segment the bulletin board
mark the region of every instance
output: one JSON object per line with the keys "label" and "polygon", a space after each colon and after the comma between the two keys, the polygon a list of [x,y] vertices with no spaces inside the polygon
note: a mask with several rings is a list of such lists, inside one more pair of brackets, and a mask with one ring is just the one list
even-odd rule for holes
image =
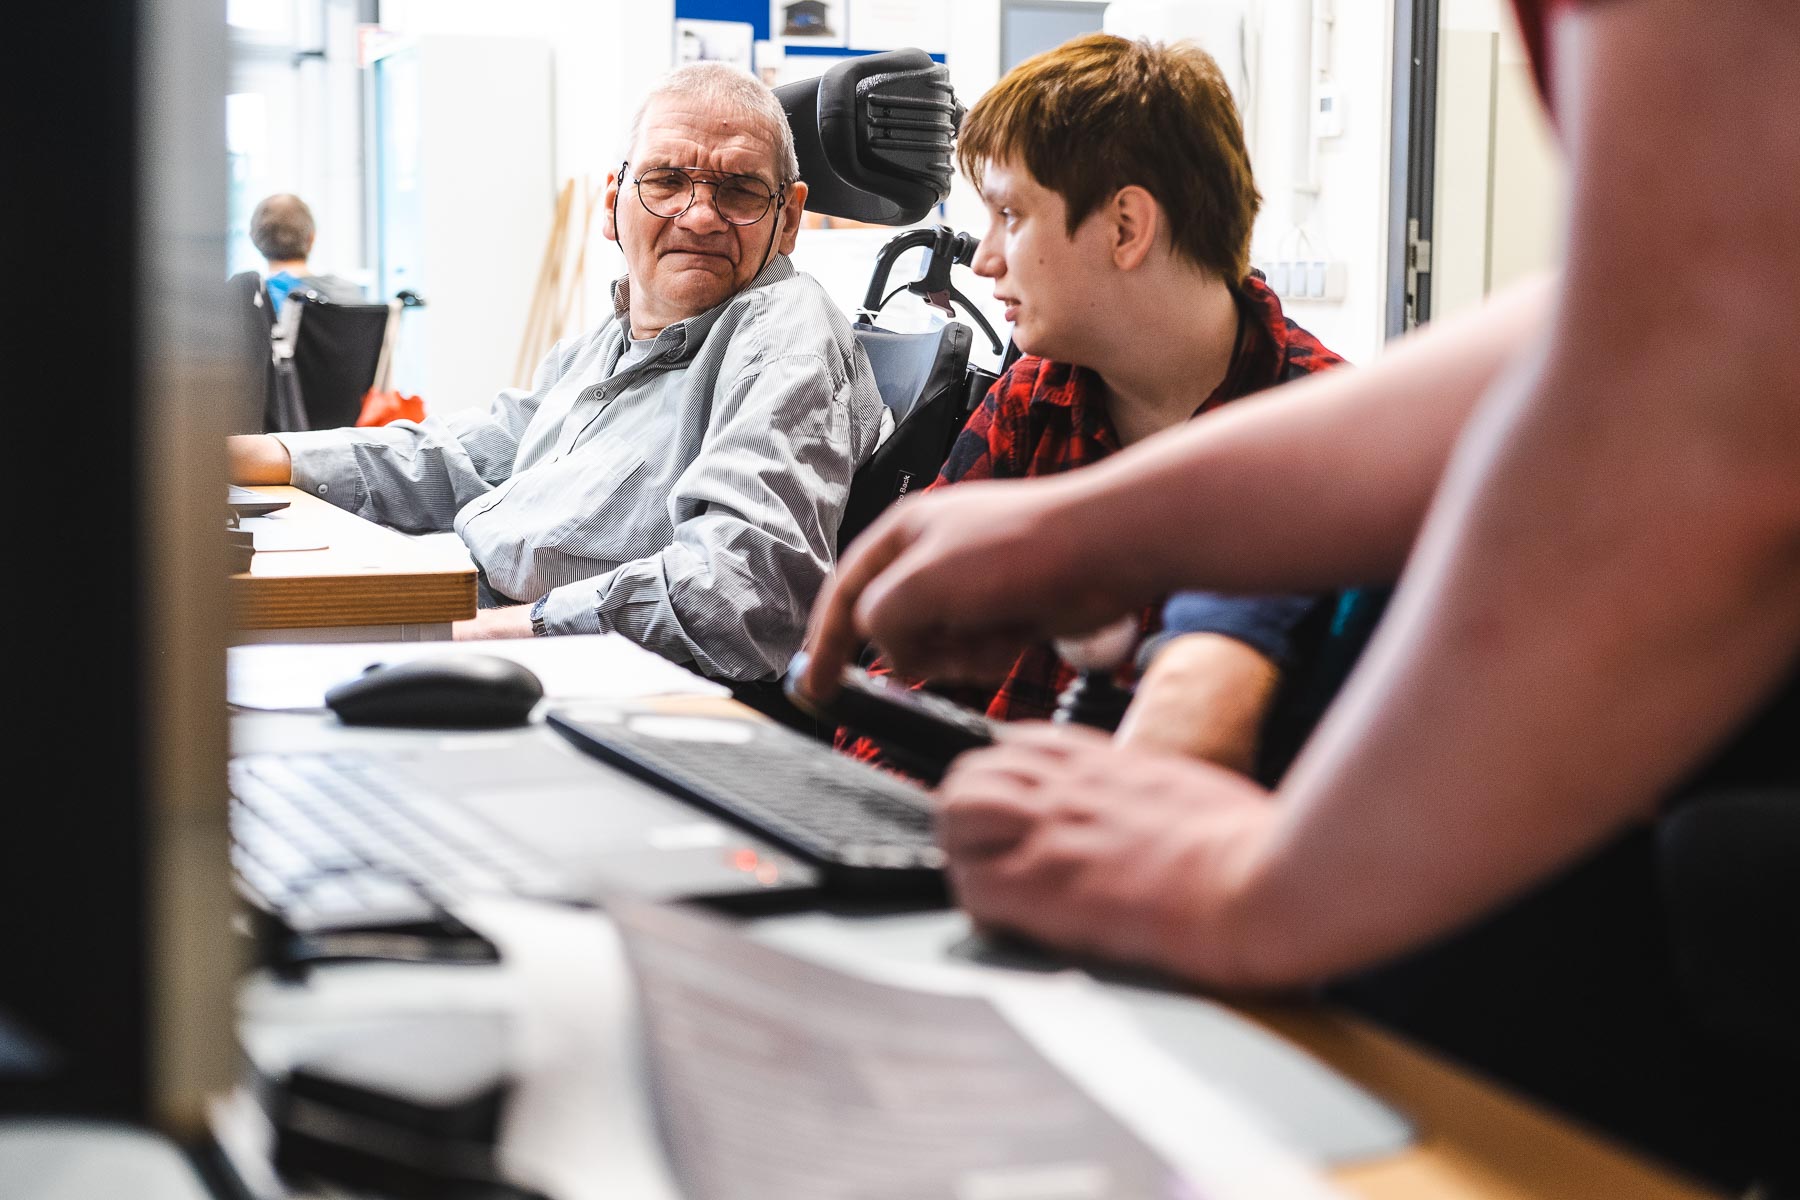
{"label": "bulletin board", "polygon": [[[907,47],[923,48],[938,62],[945,61],[951,0],[675,0],[676,61],[707,59],[728,61],[756,72],[772,86],[821,74],[838,60]],[[745,63],[746,46],[752,61]]]}

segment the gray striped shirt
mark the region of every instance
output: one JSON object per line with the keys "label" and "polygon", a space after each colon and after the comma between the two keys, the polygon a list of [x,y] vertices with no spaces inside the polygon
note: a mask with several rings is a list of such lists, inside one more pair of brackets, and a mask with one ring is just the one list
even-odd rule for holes
{"label": "gray striped shirt", "polygon": [[659,653],[716,677],[750,681],[778,672],[801,641],[808,609],[829,568],[852,473],[875,450],[883,409],[868,363],[843,316],[818,284],[781,255],[730,301],[664,329],[643,357],[621,364],[629,330],[625,281],[617,287],[618,314],[596,330],[557,344],[539,367],[530,390],[502,390],[487,412],[466,411],[380,427],[279,434],[293,457],[293,483],[367,518],[410,531],[457,530],[492,590],[525,603],[548,594],[544,625],[552,633],[618,632]]}

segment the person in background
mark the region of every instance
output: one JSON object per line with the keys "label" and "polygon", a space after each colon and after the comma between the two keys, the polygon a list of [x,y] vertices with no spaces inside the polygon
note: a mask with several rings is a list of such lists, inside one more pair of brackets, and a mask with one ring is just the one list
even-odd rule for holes
{"label": "person in background", "polygon": [[278,193],[265,198],[256,205],[250,220],[250,238],[256,249],[267,261],[265,286],[273,311],[280,315],[287,295],[294,290],[314,291],[331,303],[363,303],[368,298],[361,286],[335,275],[311,272],[308,261],[317,235],[312,210],[294,194]]}
{"label": "person in background", "polygon": [[679,67],[650,95],[634,122],[625,161],[606,181],[604,234],[621,245],[629,273],[613,285],[614,313],[597,327],[553,346],[529,388],[502,390],[489,409],[364,428],[233,438],[231,472],[238,483],[292,483],[367,518],[412,531],[456,530],[480,570],[482,612],[454,628],[457,639],[613,632],[716,678],[749,683],[776,675],[798,647],[809,605],[834,561],[837,532],[853,473],[875,449],[884,410],[866,356],[825,290],[789,262],[805,198],[786,115],[768,87],[722,63]]}
{"label": "person in background", "polygon": [[855,643],[868,636],[902,669],[947,679],[993,678],[1032,640],[1095,628],[1170,588],[1306,589],[1399,579],[1381,629],[1323,722],[1274,793],[1192,760],[1135,751],[1077,730],[1027,729],[957,762],[941,789],[940,828],[957,897],[978,923],[1061,948],[1151,966],[1204,986],[1270,990],[1338,980],[1373,1013],[1603,1128],[1740,1190],[1760,1170],[1796,1180],[1794,975],[1800,923],[1792,885],[1800,791],[1795,665],[1800,653],[1800,397],[1779,353],[1800,326],[1800,142],[1782,98],[1800,88],[1800,8],[1785,0],[1706,6],[1686,0],[1515,0],[1572,172],[1564,270],[1405,340],[1374,364],[1249,400],[1065,477],[959,487],[902,504],[862,535],[817,606],[806,689],[827,697]]}
{"label": "person in background", "polygon": [[[971,268],[991,281],[1023,356],[999,379],[961,432],[930,492],[975,481],[1053,475],[1083,467],[1246,396],[1337,365],[1343,360],[1284,315],[1278,297],[1248,264],[1252,227],[1260,202],[1234,101],[1216,62],[1202,49],[1095,34],[1021,62],[975,104],[958,134],[958,161],[983,198],[990,220]],[[1244,772],[1253,769],[1260,732],[1301,620],[1322,600],[1303,595],[1187,595],[1171,606],[1122,735],[1127,742],[1171,746]],[[1047,642],[1020,652],[997,689],[965,690],[957,698],[1005,721],[1047,717],[1075,673]],[[860,757],[875,757],[880,748],[866,740],[847,743]],[[1139,638],[1157,628],[1154,609],[1141,614]]]}

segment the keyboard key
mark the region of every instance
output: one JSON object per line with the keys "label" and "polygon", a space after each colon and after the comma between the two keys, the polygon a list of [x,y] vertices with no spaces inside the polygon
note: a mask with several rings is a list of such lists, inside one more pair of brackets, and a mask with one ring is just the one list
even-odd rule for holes
{"label": "keyboard key", "polygon": [[476,893],[555,894],[559,877],[554,865],[443,798],[423,796],[403,779],[354,754],[247,755],[231,761],[233,859],[240,883],[256,903],[285,918],[294,929],[380,928],[423,923],[444,916],[443,903]]}
{"label": "keyboard key", "polygon": [[750,736],[716,740],[664,736],[633,727],[629,721],[586,720],[569,713],[552,712],[548,722],[580,748],[676,794],[732,817],[820,866],[842,884],[864,890],[905,890],[941,886],[942,854],[933,841],[933,811],[931,797],[919,787],[772,723],[746,723]]}

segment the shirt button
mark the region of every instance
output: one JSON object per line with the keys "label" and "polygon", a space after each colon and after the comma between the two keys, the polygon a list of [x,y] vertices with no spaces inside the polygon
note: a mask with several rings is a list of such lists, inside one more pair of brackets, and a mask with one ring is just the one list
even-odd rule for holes
{"label": "shirt button", "polygon": [[605,388],[596,388],[592,397],[596,400],[605,400],[607,395]]}
{"label": "shirt button", "polygon": [[317,487],[317,493],[322,496],[328,493],[329,485],[325,483],[320,483]]}

